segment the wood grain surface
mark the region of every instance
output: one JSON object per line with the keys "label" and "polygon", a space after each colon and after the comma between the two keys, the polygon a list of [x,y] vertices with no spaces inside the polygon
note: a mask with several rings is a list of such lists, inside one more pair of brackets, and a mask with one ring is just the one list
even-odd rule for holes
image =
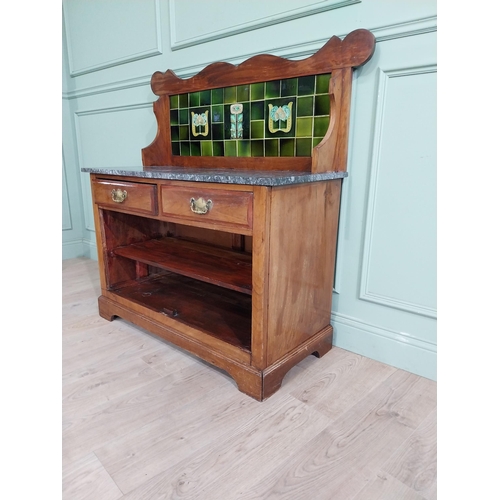
{"label": "wood grain surface", "polygon": [[85,258],[63,261],[63,380],[62,384],[63,444],[62,496],[64,500],[126,500],[193,499],[214,500],[259,499],[371,500],[384,499],[407,500],[430,500],[436,498],[436,383],[335,347],[321,358],[307,357],[287,373],[280,391],[271,398],[260,403],[235,390],[235,382],[225,373],[168,343],[120,319],[109,323],[98,316],[97,299],[100,293],[98,264]]}

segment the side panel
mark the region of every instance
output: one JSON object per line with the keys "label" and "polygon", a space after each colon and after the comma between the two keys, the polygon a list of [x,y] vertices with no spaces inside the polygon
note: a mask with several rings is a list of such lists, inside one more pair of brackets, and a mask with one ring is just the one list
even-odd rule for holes
{"label": "side panel", "polygon": [[269,243],[271,188],[256,185],[254,189],[254,224],[252,244],[252,366],[263,370],[267,365],[268,333],[268,318],[269,284],[268,280],[269,270]]}
{"label": "side panel", "polygon": [[273,189],[271,200],[269,286],[268,336],[267,363],[271,364],[330,324],[330,316],[337,236],[341,180]]}

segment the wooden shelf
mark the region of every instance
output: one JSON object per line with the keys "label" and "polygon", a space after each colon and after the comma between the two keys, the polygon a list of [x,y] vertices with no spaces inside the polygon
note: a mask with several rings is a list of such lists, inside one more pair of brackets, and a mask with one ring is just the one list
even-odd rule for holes
{"label": "wooden shelf", "polygon": [[113,253],[117,255],[205,282],[247,294],[252,294],[252,259],[250,254],[169,237],[154,239],[139,243],[132,244],[116,248]]}
{"label": "wooden shelf", "polygon": [[198,329],[223,341],[250,352],[251,346],[251,297],[245,294],[206,283],[170,272],[165,272],[125,283],[112,289],[113,293],[160,313],[173,318],[177,321]]}

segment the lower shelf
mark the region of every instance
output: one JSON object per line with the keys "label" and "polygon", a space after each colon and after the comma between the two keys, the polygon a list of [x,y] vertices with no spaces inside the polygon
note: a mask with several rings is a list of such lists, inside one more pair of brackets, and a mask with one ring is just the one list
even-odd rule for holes
{"label": "lower shelf", "polygon": [[167,272],[151,275],[145,278],[128,282],[112,288],[113,293],[140,305],[174,318],[175,320],[198,329],[223,341],[249,352],[251,348],[251,321],[252,301],[251,296],[232,290],[223,288],[173,273]]}

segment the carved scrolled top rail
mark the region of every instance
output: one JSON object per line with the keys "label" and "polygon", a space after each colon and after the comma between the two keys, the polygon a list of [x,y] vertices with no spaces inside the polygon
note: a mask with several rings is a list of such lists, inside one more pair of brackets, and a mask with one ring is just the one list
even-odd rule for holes
{"label": "carved scrolled top rail", "polygon": [[157,96],[172,95],[183,92],[190,92],[227,85],[228,80],[233,85],[253,83],[278,78],[285,78],[330,72],[336,69],[345,68],[354,68],[365,64],[373,55],[375,44],[375,37],[369,30],[359,29],[350,33],[342,40],[338,37],[334,36],[320,49],[314,54],[307,58],[300,60],[292,60],[268,54],[256,55],[237,65],[225,62],[216,62],[209,65],[193,77],[186,79],[179,78],[171,69],[164,72],[154,72],[151,81],[152,90]]}
{"label": "carved scrolled top rail", "polygon": [[[314,54],[301,60],[292,60],[269,54],[256,55],[237,65],[224,62],[212,63],[191,78],[181,79],[171,70],[153,73],[151,80],[152,91],[160,97],[153,106],[158,126],[156,137],[151,144],[142,150],[143,165],[147,168],[158,168],[169,165],[198,168],[302,171],[316,173],[332,171],[345,171],[347,167],[347,140],[353,69],[366,63],[373,55],[375,48],[375,37],[369,30],[357,29],[341,39],[335,35]],[[176,122],[171,126],[171,116],[177,117],[177,103],[171,115],[171,99],[180,102],[180,97],[214,89],[213,92],[229,87],[245,86],[265,82],[292,80],[330,74],[329,87],[327,91],[330,104],[329,113],[322,112],[318,122],[329,114],[329,124],[326,132],[316,132],[316,127],[302,136],[313,137],[322,136],[321,142],[307,146],[311,152],[289,155],[264,154],[258,150],[249,156],[245,153],[237,157],[233,153],[213,154],[209,147],[206,155],[197,151],[186,154],[180,150],[180,133]],[[203,112],[209,122],[208,111],[195,104],[178,106],[192,112],[193,119]],[[212,140],[207,124],[203,130],[193,132],[192,140]],[[280,125],[275,129],[273,124],[268,134],[281,133],[281,137],[289,131]],[[250,142],[248,136],[237,135],[237,131],[230,139]],[[265,97],[266,110],[270,104],[276,105],[272,97]],[[269,135],[263,137],[256,135],[254,142],[270,139]],[[278,106],[292,107],[292,103],[278,102]],[[316,120],[316,111],[301,116],[315,116],[309,121]],[[234,103],[239,101],[224,101],[224,107]],[[176,140],[175,152],[171,143]],[[186,127],[185,117],[181,127]],[[324,130],[318,125],[318,131]],[[202,106],[210,106],[205,102]]]}

